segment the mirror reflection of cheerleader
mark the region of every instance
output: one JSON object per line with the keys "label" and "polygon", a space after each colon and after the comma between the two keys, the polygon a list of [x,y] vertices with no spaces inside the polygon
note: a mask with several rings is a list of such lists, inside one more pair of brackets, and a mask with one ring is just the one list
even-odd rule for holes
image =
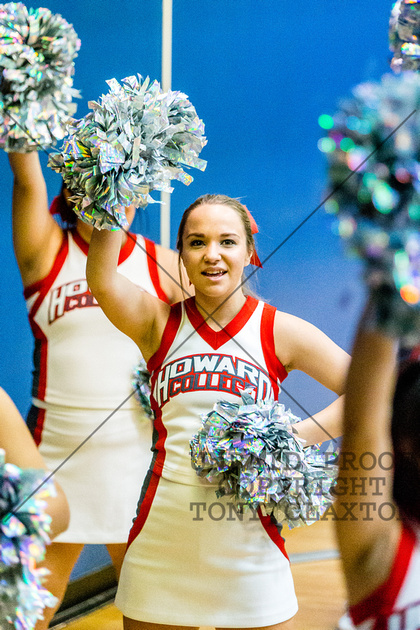
{"label": "mirror reflection of cheerleader", "polygon": [[[85,269],[92,228],[77,217],[68,198],[70,194],[64,187],[49,211],[45,181],[37,152],[8,154],[14,177],[13,198],[13,234],[15,253],[22,279],[31,327],[35,341],[32,404],[27,421],[33,436],[50,470],[58,469],[56,476],[65,491],[71,510],[70,525],[47,550],[45,565],[50,571],[48,587],[59,600],[63,598],[70,574],[85,544],[106,544],[118,575],[124,553],[127,535],[135,510],[139,486],[150,464],[152,431],[150,421],[131,393],[132,372],[140,357],[137,346],[112,326],[88,290]],[[178,260],[175,253],[159,246],[140,235],[125,235],[120,247],[119,271],[160,299],[171,302],[181,299],[182,293],[172,278],[178,279]],[[109,421],[79,450],[62,465],[71,454],[109,416]],[[46,629],[54,611],[48,610],[36,630]],[[134,218],[134,207],[126,210],[130,221]],[[52,217],[52,212],[60,217],[61,225]],[[126,403],[113,415],[114,410],[127,399]],[[166,275],[158,266],[168,270]]]}

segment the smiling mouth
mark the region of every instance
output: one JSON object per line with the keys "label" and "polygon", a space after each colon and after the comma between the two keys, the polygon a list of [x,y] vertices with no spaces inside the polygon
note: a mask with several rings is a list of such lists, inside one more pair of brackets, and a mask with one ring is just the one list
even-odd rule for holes
{"label": "smiling mouth", "polygon": [[205,271],[201,272],[202,274],[203,275],[207,277],[214,278],[220,277],[227,273],[225,270],[221,270],[217,271]]}

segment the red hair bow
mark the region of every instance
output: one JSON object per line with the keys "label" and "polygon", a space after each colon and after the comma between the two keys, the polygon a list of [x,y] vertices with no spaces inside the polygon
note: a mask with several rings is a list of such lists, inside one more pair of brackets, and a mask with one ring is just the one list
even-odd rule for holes
{"label": "red hair bow", "polygon": [[[245,208],[251,227],[251,231],[253,235],[258,233],[258,228],[256,223],[251,213],[246,206],[243,207]],[[249,263],[260,268],[262,268],[262,264],[259,258],[255,248],[254,249]]]}

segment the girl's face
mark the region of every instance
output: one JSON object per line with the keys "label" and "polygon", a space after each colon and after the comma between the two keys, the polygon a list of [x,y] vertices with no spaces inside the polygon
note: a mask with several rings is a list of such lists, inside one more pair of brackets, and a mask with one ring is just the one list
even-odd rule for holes
{"label": "girl's face", "polygon": [[244,267],[249,264],[251,255],[247,247],[245,230],[239,214],[230,206],[214,204],[203,204],[194,209],[190,214],[186,223],[182,240],[182,257],[189,279],[195,287],[196,293],[215,298],[225,297],[233,291],[240,284]]}

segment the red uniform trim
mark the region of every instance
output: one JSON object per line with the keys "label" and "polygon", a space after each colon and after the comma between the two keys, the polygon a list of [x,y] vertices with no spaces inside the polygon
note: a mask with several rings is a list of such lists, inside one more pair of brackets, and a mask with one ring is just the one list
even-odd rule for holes
{"label": "red uniform trim", "polygon": [[[119,253],[118,265],[124,262],[131,254],[137,242],[136,234],[127,233],[127,238]],[[71,231],[74,240],[77,245],[86,256],[88,256],[89,249],[89,245],[82,237],[78,232],[76,228]]]}
{"label": "red uniform trim", "polygon": [[[283,365],[276,356],[275,351],[274,328],[274,323],[276,311],[275,307],[268,304],[264,304],[261,322],[261,344],[265,361],[270,377],[274,376],[277,379],[281,382],[288,376],[288,373]],[[277,399],[279,394],[279,387],[276,379],[273,384],[275,400]]]}
{"label": "red uniform trim", "polygon": [[[182,302],[179,302],[171,306],[171,309],[168,320],[165,326],[162,336],[161,344],[156,352],[149,360],[147,364],[147,368],[151,374],[162,362],[165,358],[175,338],[179,328],[182,316]],[[153,376],[152,377],[151,390],[153,393],[154,381]]]}
{"label": "red uniform trim", "polygon": [[[233,319],[223,328],[217,331],[212,329],[207,323],[197,308],[194,297],[189,298],[184,302],[189,319],[193,327],[203,340],[215,350],[219,349],[224,344],[236,336],[249,320],[258,305],[258,300],[248,295],[245,302],[241,309]],[[217,322],[217,310],[214,317]]]}
{"label": "red uniform trim", "polygon": [[24,289],[24,298],[27,299],[39,291],[40,293],[35,303],[31,309],[31,313],[34,314],[38,309],[40,304],[51,287],[62,267],[67,257],[69,248],[68,243],[68,235],[65,230],[63,233],[63,238],[59,249],[50,272],[45,277],[29,286]]}
{"label": "red uniform trim", "polygon": [[149,482],[146,492],[141,502],[137,516],[130,531],[126,550],[128,548],[138,535],[143,527],[146,521],[150,511],[158,486],[161,477],[152,473]]}
{"label": "red uniform trim", "polygon": [[280,534],[278,529],[276,523],[272,521],[270,516],[262,514],[260,507],[258,510],[258,514],[260,521],[270,538],[273,542],[279,549],[286,559],[289,560],[289,558],[285,548],[285,542],[283,538]]}
{"label": "red uniform trim", "polygon": [[148,268],[151,279],[158,298],[165,302],[169,304],[170,300],[163,289],[160,282],[157,261],[157,255],[155,243],[149,239],[144,237],[145,246],[146,250]]}
{"label": "red uniform trim", "polygon": [[158,437],[157,441],[153,444],[154,458],[152,470],[157,476],[161,476],[166,458],[166,453],[165,444],[167,436],[167,429],[162,420],[162,412],[159,408],[157,409],[152,403],[152,407],[155,412],[154,431],[157,432]]}
{"label": "red uniform trim", "polygon": [[374,627],[375,630],[381,630],[385,619],[391,615],[395,607],[397,598],[405,580],[416,542],[416,536],[413,531],[407,524],[403,523],[399,543],[395,555],[391,570],[386,581],[364,600],[350,607],[349,611],[354,623],[357,625],[370,618],[381,617],[379,621]]}
{"label": "red uniform trim", "polygon": [[35,442],[36,446],[39,446],[41,442],[46,410],[44,409],[39,408],[37,416],[36,425],[33,434],[33,438]]}
{"label": "red uniform trim", "polygon": [[25,288],[24,293],[25,300],[38,292],[39,293],[28,314],[29,321],[34,338],[39,341],[39,352],[36,356],[38,360],[38,365],[34,365],[34,370],[38,377],[37,389],[31,393],[35,397],[43,400],[45,396],[47,381],[47,370],[48,340],[41,328],[34,320],[36,314],[40,306],[62,268],[67,257],[69,248],[68,243],[68,236],[67,232],[63,232],[63,239],[59,250],[51,270],[47,276],[41,280]]}

